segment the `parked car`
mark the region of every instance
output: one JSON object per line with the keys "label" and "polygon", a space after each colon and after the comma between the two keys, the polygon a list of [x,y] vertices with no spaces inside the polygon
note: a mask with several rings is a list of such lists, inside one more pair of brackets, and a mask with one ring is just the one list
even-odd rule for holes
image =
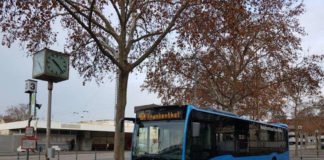
{"label": "parked car", "polygon": [[26,152],[26,149],[21,148],[21,147],[20,145],[17,149],[17,152]]}
{"label": "parked car", "polygon": [[58,146],[56,145],[51,147],[56,151],[61,151],[62,149]]}

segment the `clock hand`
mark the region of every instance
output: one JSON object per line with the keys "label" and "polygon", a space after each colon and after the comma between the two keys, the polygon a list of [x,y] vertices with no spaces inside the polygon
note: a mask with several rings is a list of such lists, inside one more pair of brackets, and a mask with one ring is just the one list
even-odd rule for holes
{"label": "clock hand", "polygon": [[53,63],[58,67],[62,74],[63,72],[64,74],[64,71],[57,62],[53,59],[52,58]]}

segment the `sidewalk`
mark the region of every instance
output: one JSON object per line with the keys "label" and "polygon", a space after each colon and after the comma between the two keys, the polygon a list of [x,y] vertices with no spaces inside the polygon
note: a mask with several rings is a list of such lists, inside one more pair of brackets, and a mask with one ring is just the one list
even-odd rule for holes
{"label": "sidewalk", "polygon": [[[59,156],[56,152],[55,157],[53,160],[113,160],[114,158],[114,153],[111,151],[83,151],[81,152],[61,152],[60,151]],[[0,156],[0,160],[25,160],[26,158],[26,153],[20,154],[18,158],[18,155],[14,153],[7,153],[7,155],[2,154],[2,156]],[[34,153],[30,154],[29,159],[30,160],[45,160],[44,152],[40,153],[42,154]],[[126,160],[130,158],[130,152],[128,151],[126,152],[125,153],[125,158]]]}
{"label": "sidewalk", "polygon": [[[113,151],[76,151],[78,152],[74,151],[60,151],[60,155],[64,155],[77,154],[95,154],[95,152],[99,154],[105,153],[109,154],[113,154]],[[0,156],[17,156],[18,154],[18,152],[0,152]],[[28,154],[33,155],[39,155],[39,153],[40,152],[31,152]],[[26,152],[19,152],[19,155],[24,156],[28,153]],[[42,155],[46,153],[45,152],[41,152],[40,154]],[[131,151],[125,151],[125,153],[129,153]]]}

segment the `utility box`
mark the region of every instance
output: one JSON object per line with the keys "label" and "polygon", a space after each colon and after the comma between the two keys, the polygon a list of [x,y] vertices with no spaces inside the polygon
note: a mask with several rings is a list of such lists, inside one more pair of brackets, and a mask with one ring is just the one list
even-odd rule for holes
{"label": "utility box", "polygon": [[55,149],[53,148],[49,148],[47,152],[48,158],[55,158]]}

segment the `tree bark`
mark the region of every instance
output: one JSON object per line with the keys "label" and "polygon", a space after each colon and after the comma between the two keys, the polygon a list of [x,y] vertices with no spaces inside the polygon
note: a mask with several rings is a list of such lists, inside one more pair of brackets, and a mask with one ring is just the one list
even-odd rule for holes
{"label": "tree bark", "polygon": [[127,102],[127,89],[129,74],[131,72],[127,71],[123,71],[121,69],[118,75],[117,94],[117,100],[115,108],[115,127],[114,146],[114,156],[115,160],[124,160],[124,153],[125,135],[123,131],[121,134],[120,129],[121,125],[120,127],[119,121],[123,118],[124,118],[125,113],[125,109]]}

